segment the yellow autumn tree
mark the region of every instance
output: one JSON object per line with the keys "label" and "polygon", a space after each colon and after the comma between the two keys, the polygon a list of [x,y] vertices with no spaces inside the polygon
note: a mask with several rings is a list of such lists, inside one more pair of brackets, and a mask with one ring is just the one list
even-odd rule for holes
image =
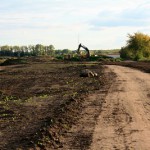
{"label": "yellow autumn tree", "polygon": [[128,38],[126,46],[122,47],[120,53],[121,57],[127,59],[141,60],[142,59],[150,59],[150,36],[139,32],[135,33],[133,34],[135,35],[128,34]]}

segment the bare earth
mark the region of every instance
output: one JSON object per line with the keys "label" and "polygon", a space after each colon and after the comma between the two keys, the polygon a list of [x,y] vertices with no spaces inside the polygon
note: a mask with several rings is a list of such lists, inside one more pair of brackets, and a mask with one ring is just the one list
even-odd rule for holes
{"label": "bare earth", "polygon": [[[92,65],[48,63],[38,63],[19,66],[0,67],[0,115],[0,149],[23,150],[41,149],[49,150],[53,149],[66,150],[145,150],[150,150],[150,74],[126,67],[106,65],[104,70],[101,65]],[[97,78],[83,78],[79,77],[80,70],[86,68],[91,69],[101,75]],[[148,68],[147,72],[149,72],[149,65],[147,62],[143,68]],[[38,144],[40,141],[45,148],[40,148]],[[18,96],[18,99],[12,99]],[[77,93],[76,98],[74,95]]]}
{"label": "bare earth", "polygon": [[137,70],[131,69],[126,67],[116,66],[107,66],[109,71],[110,69],[117,74],[117,78],[115,82],[111,87],[106,98],[106,100],[102,107],[102,111],[98,118],[96,126],[94,130],[93,138],[92,143],[89,149],[92,150],[150,150],[150,75]]}

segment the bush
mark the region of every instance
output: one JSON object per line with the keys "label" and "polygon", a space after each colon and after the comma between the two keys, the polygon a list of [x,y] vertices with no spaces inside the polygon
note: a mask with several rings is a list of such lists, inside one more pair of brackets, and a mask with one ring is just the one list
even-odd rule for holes
{"label": "bush", "polygon": [[150,57],[150,36],[143,34],[138,32],[138,33],[133,34],[135,35],[129,35],[131,34],[128,35],[129,39],[128,38],[126,46],[121,48],[120,54],[121,58],[130,59],[136,60],[145,59],[149,59]]}

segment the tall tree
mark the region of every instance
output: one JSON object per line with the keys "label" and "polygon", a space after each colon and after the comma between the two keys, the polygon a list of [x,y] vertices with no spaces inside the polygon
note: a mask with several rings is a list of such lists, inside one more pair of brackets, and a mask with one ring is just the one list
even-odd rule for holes
{"label": "tall tree", "polygon": [[35,47],[35,52],[36,56],[40,55],[44,55],[44,46],[40,44],[37,44]]}
{"label": "tall tree", "polygon": [[120,53],[122,58],[131,58],[136,60],[150,58],[150,36],[139,32],[138,32],[133,35],[128,34],[128,38],[129,38],[127,41],[127,43],[125,47],[122,47]]}
{"label": "tall tree", "polygon": [[47,55],[54,56],[55,52],[55,49],[53,45],[49,45],[48,47],[47,45]]}

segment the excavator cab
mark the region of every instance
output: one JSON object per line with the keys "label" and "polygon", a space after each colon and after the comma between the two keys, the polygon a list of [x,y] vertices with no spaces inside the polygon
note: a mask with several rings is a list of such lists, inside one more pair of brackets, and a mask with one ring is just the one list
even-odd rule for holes
{"label": "excavator cab", "polygon": [[79,49],[83,48],[86,52],[86,56],[84,57],[89,58],[90,57],[90,53],[88,48],[80,43],[78,47],[77,52],[80,56],[81,57],[83,57],[81,53],[81,50]]}

